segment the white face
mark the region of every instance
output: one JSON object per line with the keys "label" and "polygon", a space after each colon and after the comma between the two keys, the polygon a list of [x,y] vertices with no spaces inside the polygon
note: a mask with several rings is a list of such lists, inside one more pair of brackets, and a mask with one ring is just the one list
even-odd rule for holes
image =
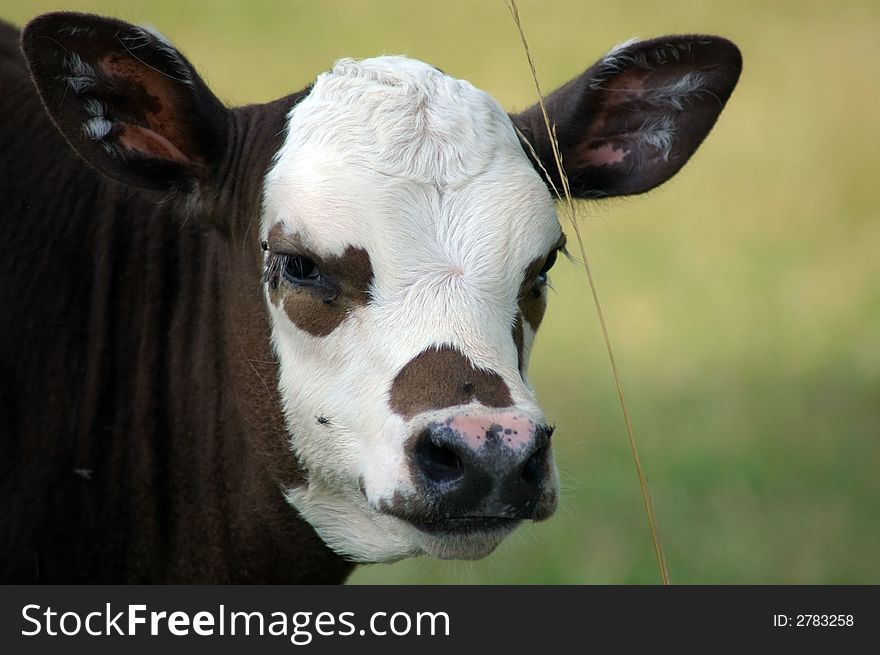
{"label": "white face", "polygon": [[[268,242],[266,297],[272,321],[272,338],[280,364],[280,388],[293,453],[307,472],[308,486],[285,489],[288,499],[334,550],[356,561],[389,561],[426,552],[441,557],[480,557],[491,551],[520,519],[546,519],[556,506],[557,482],[543,417],[525,377],[525,362],[545,301],[541,264],[560,243],[561,232],[549,192],[523,151],[507,114],[488,95],[423,63],[399,57],[384,57],[360,62],[344,60],[318,78],[310,94],[290,111],[287,137],[265,182],[262,238]],[[517,507],[505,492],[472,504],[469,491],[486,488],[471,480],[490,470],[496,488],[515,469]],[[507,442],[491,458],[482,438],[492,439],[490,424]],[[532,465],[539,479],[526,491],[520,488]],[[512,469],[497,464],[509,457]]]}

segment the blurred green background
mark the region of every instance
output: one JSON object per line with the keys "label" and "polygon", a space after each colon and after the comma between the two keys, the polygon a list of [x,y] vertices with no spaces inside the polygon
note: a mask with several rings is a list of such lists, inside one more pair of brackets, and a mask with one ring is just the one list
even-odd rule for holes
{"label": "blurred green background", "polygon": [[[613,338],[642,456],[651,483],[673,583],[880,583],[880,74],[880,3],[873,1],[701,2],[694,0],[592,2],[520,1],[521,14],[545,91],[577,74],[612,45],[631,37],[698,31],[723,34],[741,45],[745,60],[744,76],[714,131],[689,165],[672,182],[643,198],[581,206],[581,223]],[[535,93],[514,25],[503,0],[252,2],[0,0],[0,16],[20,24],[40,12],[61,8],[84,10],[152,24],[180,46],[222,98],[233,104],[267,100],[300,88],[339,57],[405,52],[482,86],[512,110],[533,103]],[[565,490],[560,510],[550,522],[520,529],[488,559],[476,563],[417,560],[359,568],[351,582],[437,583],[655,583],[658,575],[629,448],[591,298],[581,269],[563,260],[554,271],[551,307],[532,356],[531,377],[547,413],[557,423],[556,452]]]}

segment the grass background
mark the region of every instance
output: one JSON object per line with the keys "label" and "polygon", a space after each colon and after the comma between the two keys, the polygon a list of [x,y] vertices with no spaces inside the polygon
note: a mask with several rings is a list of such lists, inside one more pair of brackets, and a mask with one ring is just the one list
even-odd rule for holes
{"label": "grass background", "polygon": [[[880,144],[880,4],[873,0],[699,2],[695,0],[595,2],[521,1],[521,15],[546,91],[580,72],[612,45],[631,37],[698,31],[723,34],[741,45],[745,60],[744,77],[711,136],[691,163],[669,184],[643,198],[582,206],[580,219],[606,311],[659,519],[673,583],[880,583]],[[20,24],[40,12],[61,8],[90,11],[153,24],[180,46],[222,98],[233,104],[267,100],[300,88],[339,57],[405,52],[486,89],[512,110],[534,102],[533,87],[513,23],[502,0],[390,1],[90,1],[0,0],[0,16]],[[554,272],[555,293],[532,358],[531,377],[548,415],[557,423],[556,449],[565,489],[561,509],[548,523],[521,528],[489,559],[475,563],[418,560],[359,568],[351,582],[558,583],[654,583],[658,575],[607,359],[581,269],[562,261]]]}

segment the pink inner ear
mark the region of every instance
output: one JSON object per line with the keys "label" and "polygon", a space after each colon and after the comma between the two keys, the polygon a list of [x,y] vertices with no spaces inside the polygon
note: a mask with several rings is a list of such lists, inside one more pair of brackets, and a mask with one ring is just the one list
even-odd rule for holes
{"label": "pink inner ear", "polygon": [[615,148],[613,142],[605,141],[600,141],[601,145],[597,147],[588,147],[583,151],[578,159],[578,163],[585,166],[602,166],[620,164],[630,154],[630,150],[621,147]]}
{"label": "pink inner ear", "polygon": [[119,122],[119,131],[116,135],[121,145],[128,150],[148,157],[189,164],[193,161],[180,147],[189,150],[188,144],[181,131],[184,118],[181,114],[180,103],[176,101],[173,89],[165,75],[136,58],[118,54],[109,54],[98,61],[100,71],[109,78],[124,85],[125,97],[120,101],[123,115],[129,115],[137,123]]}
{"label": "pink inner ear", "polygon": [[190,159],[168,139],[151,129],[126,123],[120,123],[122,130],[119,134],[119,142],[129,150],[134,151],[149,157],[160,159],[175,161],[186,164],[191,163]]}

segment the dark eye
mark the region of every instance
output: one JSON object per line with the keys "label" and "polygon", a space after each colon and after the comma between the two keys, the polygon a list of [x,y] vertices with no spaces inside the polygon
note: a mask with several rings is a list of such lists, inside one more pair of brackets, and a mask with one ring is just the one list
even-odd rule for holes
{"label": "dark eye", "polygon": [[548,273],[555,263],[557,259],[558,249],[556,249],[549,254],[535,281],[535,287],[541,287],[546,286]]}
{"label": "dark eye", "polygon": [[320,279],[320,271],[315,262],[307,257],[296,255],[286,255],[283,274],[288,281],[298,284],[313,282]]}

